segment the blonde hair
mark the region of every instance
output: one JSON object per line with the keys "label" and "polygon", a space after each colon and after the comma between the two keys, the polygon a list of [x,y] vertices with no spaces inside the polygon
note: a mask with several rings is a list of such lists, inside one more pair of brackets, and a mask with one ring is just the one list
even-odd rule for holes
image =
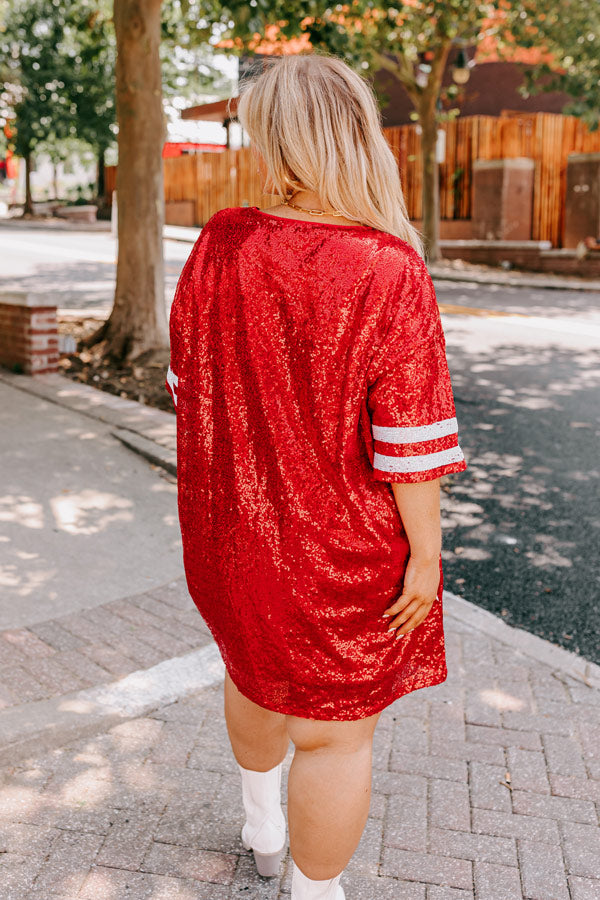
{"label": "blonde hair", "polygon": [[396,236],[408,243],[423,257],[424,250],[421,235],[409,220],[397,163],[382,131],[381,116],[373,91],[368,83],[339,58],[319,51],[284,56],[264,61],[267,67],[257,75],[247,77],[241,82],[237,113],[239,121],[262,156],[276,195],[287,200],[298,190],[307,189],[317,193],[324,207],[336,210],[348,218]]}

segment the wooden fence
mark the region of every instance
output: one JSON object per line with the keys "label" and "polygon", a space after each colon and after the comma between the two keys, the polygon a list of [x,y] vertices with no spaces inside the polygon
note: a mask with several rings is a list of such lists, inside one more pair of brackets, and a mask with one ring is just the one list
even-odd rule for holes
{"label": "wooden fence", "polygon": [[[548,113],[508,113],[499,117],[485,116],[460,117],[441,126],[446,132],[446,159],[440,166],[440,214],[442,219],[470,219],[471,213],[473,160],[529,157],[535,161],[532,240],[550,240],[553,246],[560,246],[563,227],[567,156],[573,152],[600,152],[600,129],[592,133],[579,118]],[[194,223],[202,226],[214,212],[223,207],[249,205],[268,206],[273,197],[261,193],[261,182],[250,147],[214,153],[205,152],[164,159],[165,201],[192,201],[194,205]],[[383,129],[398,163],[410,217],[417,220],[422,217],[422,176],[420,160],[420,135],[416,123]],[[106,171],[107,195],[115,182],[114,172]]]}
{"label": "wooden fence", "polygon": [[560,246],[562,239],[566,190],[566,174],[568,153],[600,152],[600,129],[592,133],[578,117],[547,113],[511,113],[498,117],[478,116],[459,118],[446,125],[446,162],[440,166],[440,209],[442,218],[471,218],[471,176],[473,160],[527,157],[535,161],[531,239],[536,240],[550,240],[553,246]]}
{"label": "wooden fence", "polygon": [[117,166],[105,166],[105,181],[104,190],[105,196],[111,203],[112,191],[116,189],[116,178]]}
{"label": "wooden fence", "polygon": [[219,152],[202,152],[164,160],[165,201],[170,202],[189,200],[194,201],[194,222],[198,225],[204,224],[213,213],[222,208],[231,206],[254,205],[259,206],[273,204],[273,196],[261,193],[261,181],[251,149],[244,147],[239,149]]}
{"label": "wooden fence", "polygon": [[[460,117],[442,125],[446,133],[446,161],[440,165],[440,218],[445,219],[471,219],[472,185],[472,164],[474,160],[528,157],[535,161],[532,221],[532,240],[550,240],[553,246],[561,246],[566,188],[567,154],[577,152],[600,152],[600,129],[592,133],[579,118],[548,113],[513,113],[499,117],[485,116]],[[415,124],[384,129],[398,162],[411,219],[421,219],[422,177],[420,159],[420,138]]]}

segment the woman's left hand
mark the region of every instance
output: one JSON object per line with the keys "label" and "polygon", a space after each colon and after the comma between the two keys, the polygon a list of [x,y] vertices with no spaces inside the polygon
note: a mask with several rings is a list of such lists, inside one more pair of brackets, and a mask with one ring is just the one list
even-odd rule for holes
{"label": "woman's left hand", "polygon": [[402,593],[398,600],[383,613],[383,617],[392,616],[388,630],[397,629],[396,638],[399,638],[413,630],[425,620],[436,598],[440,582],[439,556],[434,560],[421,561],[416,557],[410,556],[406,569]]}

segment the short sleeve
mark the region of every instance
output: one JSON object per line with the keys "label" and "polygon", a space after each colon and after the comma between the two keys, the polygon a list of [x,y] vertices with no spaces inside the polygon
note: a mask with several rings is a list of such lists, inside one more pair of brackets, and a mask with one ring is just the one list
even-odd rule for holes
{"label": "short sleeve", "polygon": [[176,411],[178,404],[178,396],[181,377],[186,377],[186,367],[191,357],[190,336],[189,322],[193,312],[193,293],[194,287],[193,274],[202,240],[203,229],[183,267],[177,283],[169,316],[169,328],[170,358],[164,385],[172,398]]}
{"label": "short sleeve", "polygon": [[178,375],[174,371],[170,362],[169,364],[166,376],[165,386],[171,396],[175,409],[177,406]]}
{"label": "short sleeve", "polygon": [[180,278],[170,313],[169,319],[170,353],[169,365],[166,373],[165,386],[170,395],[176,411],[177,407],[179,380],[179,372],[184,349],[183,344],[183,335],[182,318],[184,311],[180,301],[180,295],[182,283]]}
{"label": "short sleeve", "polygon": [[367,403],[372,431],[372,457],[373,475],[376,480],[395,482],[423,482],[466,469],[466,463],[458,439],[458,426],[451,382],[445,351],[445,341],[433,283],[424,263],[413,260],[407,274],[401,281],[393,297],[388,317],[390,323],[380,346],[376,348],[370,367]]}

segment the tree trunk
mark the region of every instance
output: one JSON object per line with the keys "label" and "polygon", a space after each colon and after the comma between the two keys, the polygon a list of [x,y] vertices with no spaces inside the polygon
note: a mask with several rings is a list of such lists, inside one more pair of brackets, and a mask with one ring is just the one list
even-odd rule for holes
{"label": "tree trunk", "polygon": [[25,159],[25,196],[24,213],[33,214],[33,204],[31,190],[31,152],[27,152]]}
{"label": "tree trunk", "polygon": [[55,201],[58,200],[58,163],[55,161],[52,162],[53,177],[53,181],[54,197]]}
{"label": "tree trunk", "polygon": [[438,126],[437,105],[441,90],[443,76],[452,43],[451,39],[445,38],[435,47],[431,64],[431,69],[426,85],[422,91],[417,94],[414,101],[418,111],[421,128],[421,142],[423,173],[423,195],[422,199],[423,213],[423,232],[426,262],[436,262],[441,256],[439,245],[439,224],[440,214],[439,191],[439,167],[437,161],[437,134]]}
{"label": "tree trunk", "polygon": [[439,246],[439,169],[436,157],[437,131],[436,102],[437,98],[433,93],[429,96],[423,95],[419,113],[419,119],[421,127],[421,143],[423,175],[423,193],[422,197],[423,223],[422,229],[425,247],[426,259],[428,263],[436,262],[441,256]]}
{"label": "tree trunk", "polygon": [[104,161],[105,157],[105,148],[102,147],[97,150],[97,195],[98,201],[102,206],[105,193],[105,165]]}
{"label": "tree trunk", "polygon": [[93,337],[91,342],[106,339],[106,353],[114,357],[133,359],[147,351],[168,348],[169,340],[164,291],[163,241],[164,203],[162,152],[165,136],[162,102],[162,88],[159,52],[161,12],[161,0],[114,0],[114,20],[117,48],[116,73],[116,106],[119,129],[118,140],[117,194],[118,198],[118,254],[115,299],[109,319]]}

